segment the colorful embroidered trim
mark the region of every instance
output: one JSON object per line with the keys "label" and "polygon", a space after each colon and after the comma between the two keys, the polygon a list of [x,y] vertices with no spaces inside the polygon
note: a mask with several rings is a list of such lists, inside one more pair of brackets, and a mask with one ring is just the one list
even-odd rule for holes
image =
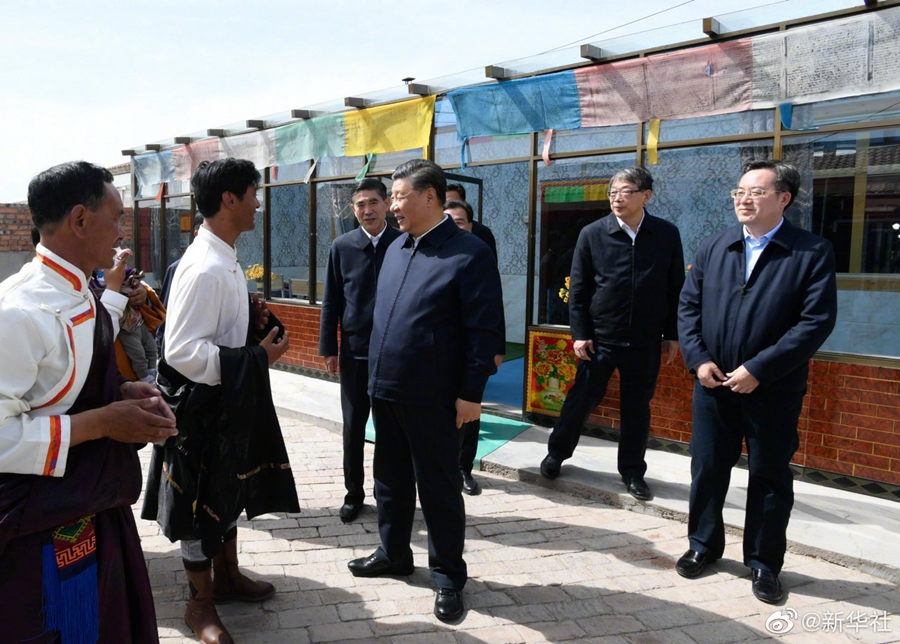
{"label": "colorful embroidered trim", "polygon": [[82,287],[81,280],[73,273],[52,260],[38,253],[36,255],[41,262],[59,274],[72,284],[73,288],[77,291],[81,291]]}
{"label": "colorful embroidered trim", "polygon": [[62,432],[62,424],[59,416],[50,416],[50,442],[47,453],[43,474],[45,476],[54,476],[56,468],[61,444]]}
{"label": "colorful embroidered trim", "polygon": [[45,404],[34,407],[31,409],[35,410],[50,406],[56,403],[66,395],[72,387],[76,376],[76,360],[74,340],[71,327],[66,327],[69,341],[72,353],[72,371],[69,380],[56,396]]}
{"label": "colorful embroidered trim", "polygon": [[90,310],[89,310],[77,315],[71,319],[73,326],[77,326],[89,320],[94,318],[95,313],[94,308],[92,302],[89,302],[90,306]]}

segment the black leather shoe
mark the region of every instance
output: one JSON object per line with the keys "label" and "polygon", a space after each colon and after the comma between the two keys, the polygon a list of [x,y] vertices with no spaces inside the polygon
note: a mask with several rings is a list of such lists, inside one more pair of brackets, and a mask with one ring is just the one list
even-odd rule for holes
{"label": "black leather shoe", "polygon": [[783,589],[778,576],[766,570],[753,568],[752,571],[752,591],[755,597],[763,602],[772,604],[777,603],[784,597]]}
{"label": "black leather shoe", "polygon": [[708,552],[702,553],[689,549],[676,563],[676,571],[680,576],[691,579],[699,577],[707,566],[717,560],[719,557],[710,555]]}
{"label": "black leather shoe", "polygon": [[352,574],[357,577],[402,576],[407,576],[413,574],[414,566],[412,557],[405,561],[400,563],[394,563],[388,560],[380,558],[376,552],[371,555],[363,558],[352,560],[348,563],[348,567]]}
{"label": "black leather shoe", "polygon": [[559,476],[562,462],[554,458],[548,454],[541,463],[540,468],[541,475],[545,478],[550,479],[555,479]]}
{"label": "black leather shoe", "polygon": [[630,495],[636,499],[645,501],[652,499],[652,494],[649,487],[642,477],[631,477],[625,481],[627,490]]}
{"label": "black leather shoe", "polygon": [[436,617],[442,621],[452,621],[458,619],[462,614],[464,610],[462,595],[462,591],[450,589],[439,588],[435,599],[434,608],[434,613]]}
{"label": "black leather shoe", "polygon": [[357,503],[347,502],[342,505],[339,512],[342,522],[347,523],[351,522],[357,518],[362,508],[362,503]]}
{"label": "black leather shoe", "polygon": [[481,493],[481,489],[477,481],[473,477],[471,472],[461,471],[463,479],[462,491],[466,494],[472,496],[478,495]]}

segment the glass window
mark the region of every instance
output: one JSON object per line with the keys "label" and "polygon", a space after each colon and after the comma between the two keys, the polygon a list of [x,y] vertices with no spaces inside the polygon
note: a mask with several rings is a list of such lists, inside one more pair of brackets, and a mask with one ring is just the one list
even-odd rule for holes
{"label": "glass window", "polygon": [[244,270],[248,281],[248,289],[252,292],[263,293],[264,257],[264,222],[263,207],[264,193],[261,188],[257,193],[257,198],[261,204],[255,213],[254,220],[255,228],[251,231],[247,231],[240,234],[235,243],[235,248],[239,263]]}
{"label": "glass window", "polygon": [[269,175],[270,184],[283,183],[287,182],[302,181],[306,178],[309,171],[310,163],[308,160],[300,163],[276,166],[271,169]]}
{"label": "glass window", "polygon": [[[550,153],[555,154],[608,148],[629,147],[635,147],[637,139],[637,126],[636,124],[603,127],[581,128],[573,130],[554,131],[552,135]],[[538,133],[538,152],[542,154],[544,143],[544,133]]]}
{"label": "glass window", "polygon": [[323,157],[319,158],[316,168],[316,173],[317,177],[327,177],[349,175],[356,175],[361,171],[365,163],[365,157],[359,156],[352,156],[350,157]]}
{"label": "glass window", "polygon": [[672,222],[679,228],[684,248],[685,264],[690,264],[701,241],[712,234],[737,223],[732,200],[728,192],[738,184],[743,165],[752,160],[772,158],[773,150],[771,141],[659,150],[659,163],[646,166],[654,178],[653,196],[647,206],[648,212]]}
{"label": "glass window", "polygon": [[834,247],[838,274],[839,300],[838,320],[835,330],[823,346],[822,350],[895,357],[900,346],[900,266],[900,128],[861,132],[809,135],[784,139],[784,158],[798,167],[803,178],[803,211],[807,228],[831,241]]}
{"label": "glass window", "polygon": [[152,201],[142,201],[136,203],[136,219],[140,232],[140,248],[134,249],[137,256],[135,266],[147,272],[153,273],[160,280],[166,267],[163,263],[161,248],[160,216],[161,210],[159,203]]}
{"label": "glass window", "polygon": [[525,343],[525,297],[527,285],[529,162],[514,163],[469,167],[464,170],[454,170],[453,174],[479,178],[483,182],[480,190],[477,184],[451,180],[463,184],[467,193],[467,199],[477,211],[478,193],[483,190],[482,200],[483,206],[481,223],[490,229],[495,239],[498,253],[498,264],[502,282],[507,338],[509,343]]}
{"label": "glass window", "polygon": [[[530,134],[519,135],[478,137],[469,140],[466,149],[466,163],[526,157],[531,155],[530,142]],[[456,119],[449,100],[444,99],[437,101],[435,111],[435,133],[434,137],[435,161],[442,166],[457,166],[461,164],[461,154],[462,142],[457,139]]]}
{"label": "glass window", "polygon": [[634,153],[619,154],[554,160],[552,167],[545,167],[543,163],[538,163],[538,187],[535,250],[537,278],[535,298],[535,323],[569,325],[569,311],[564,289],[569,276],[577,238],[583,228],[611,212],[607,195],[609,180],[616,170],[634,165]]}
{"label": "glass window", "polygon": [[166,188],[167,194],[177,195],[178,194],[187,194],[191,193],[191,185],[190,180],[183,180],[181,181],[171,181],[166,184]]}
{"label": "glass window", "polygon": [[271,293],[272,297],[279,297],[308,300],[309,288],[309,224],[310,220],[309,199],[309,185],[304,183],[270,188],[270,211],[271,233],[270,247],[272,268],[274,276]]}
{"label": "glass window", "polygon": [[191,197],[166,198],[166,250],[165,265],[161,274],[157,274],[161,278],[165,273],[165,269],[176,260],[180,259],[192,240],[193,232]]}
{"label": "glass window", "polygon": [[853,97],[803,105],[793,106],[791,129],[809,128],[827,125],[863,122],[900,118],[900,91]]}
{"label": "glass window", "polygon": [[392,171],[407,161],[414,159],[423,159],[423,148],[417,149],[407,150],[396,152],[375,155],[370,164],[368,173]]}
{"label": "glass window", "polygon": [[[757,133],[770,132],[774,130],[774,110],[768,109],[671,120],[665,120],[660,123],[659,142],[669,142]],[[649,135],[649,126],[644,127],[644,143]]]}

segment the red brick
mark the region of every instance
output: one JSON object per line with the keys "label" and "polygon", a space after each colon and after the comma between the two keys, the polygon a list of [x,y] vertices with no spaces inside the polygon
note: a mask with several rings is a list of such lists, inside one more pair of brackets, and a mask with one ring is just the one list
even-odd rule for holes
{"label": "red brick", "polygon": [[857,434],[857,428],[852,426],[824,423],[817,421],[809,420],[808,425],[808,432],[831,436],[837,436],[847,438],[856,438]]}
{"label": "red brick", "polygon": [[885,471],[857,465],[854,469],[853,475],[858,477],[883,482],[895,484],[900,484],[900,473]]}
{"label": "red brick", "polygon": [[814,409],[825,410],[827,401],[825,398],[821,398],[807,395],[804,400],[807,405],[809,409]]}
{"label": "red brick", "polygon": [[[843,400],[828,400],[826,404],[826,409],[875,417],[877,414],[878,406],[870,403],[862,403]],[[900,409],[897,409],[898,413],[900,413]]]}
{"label": "red brick", "polygon": [[823,445],[827,447],[867,454],[872,454],[874,444],[870,442],[866,442],[855,439],[846,438],[839,436],[831,436],[825,435],[823,438]]}
{"label": "red brick", "polygon": [[[860,402],[873,403],[878,405],[882,405],[890,407],[900,408],[900,395],[888,393],[872,391],[859,391],[859,398]],[[846,390],[850,392],[854,390]]]}
{"label": "red brick", "polygon": [[877,379],[880,377],[879,372],[879,367],[865,365],[846,363],[831,363],[829,373],[841,373],[847,376],[871,379]]}
{"label": "red brick", "polygon": [[847,413],[842,413],[842,425],[846,427],[856,427],[891,432],[894,421],[884,418],[878,418]]}
{"label": "red brick", "polygon": [[890,459],[883,457],[879,457],[872,454],[864,454],[851,451],[842,451],[839,452],[838,460],[842,462],[855,464],[882,470],[889,471],[890,467]]}
{"label": "red brick", "polygon": [[820,446],[821,445],[808,445],[804,451],[807,456],[813,456],[833,460],[837,460],[838,455],[838,451],[836,448]]}
{"label": "red brick", "polygon": [[878,452],[879,446],[887,445],[894,446],[900,446],[900,434],[872,430],[868,429],[860,428],[857,434],[857,439],[876,443],[875,451]]}
{"label": "red brick", "polygon": [[806,466],[809,467],[826,471],[835,472],[852,475],[853,468],[852,464],[811,456],[806,457]]}
{"label": "red brick", "polygon": [[900,369],[883,367],[878,367],[878,378],[884,380],[894,381],[895,382],[900,381]]}
{"label": "red brick", "polygon": [[839,424],[841,422],[842,414],[838,411],[832,411],[821,409],[811,408],[809,410],[808,415],[809,419],[827,423]]}
{"label": "red brick", "polygon": [[896,407],[892,407],[880,405],[877,408],[877,416],[880,418],[884,418],[896,420],[900,420],[900,408]]}
{"label": "red brick", "polygon": [[878,444],[876,443],[874,447],[874,453],[876,456],[880,456],[892,459],[900,459],[900,445],[892,445]]}
{"label": "red brick", "polygon": [[843,385],[843,376],[831,374],[814,372],[810,374],[809,380],[810,384],[835,387],[839,387]]}
{"label": "red brick", "polygon": [[860,391],[855,389],[849,389],[839,386],[810,385],[810,395],[813,397],[819,397],[831,400],[860,401]]}
{"label": "red brick", "polygon": [[864,378],[849,376],[844,378],[844,386],[849,388],[870,391],[877,391],[885,393],[898,393],[898,383],[895,381],[884,380],[872,378]]}

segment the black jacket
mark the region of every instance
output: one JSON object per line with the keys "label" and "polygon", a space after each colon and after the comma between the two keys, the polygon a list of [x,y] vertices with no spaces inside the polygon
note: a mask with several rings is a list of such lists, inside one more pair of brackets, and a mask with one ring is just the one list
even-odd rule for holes
{"label": "black jacket", "polygon": [[[161,359],[159,363],[158,387],[175,412],[179,434],[154,447],[147,479],[147,488],[141,515],[145,519],[158,521],[163,532],[170,540],[200,539],[205,556],[212,558],[218,552],[225,530],[245,510],[249,520],[266,512],[300,512],[296,488],[280,426],[272,400],[267,355],[258,342],[251,319],[246,346],[237,348],[219,347],[222,384],[213,386],[191,382]],[[271,313],[264,333],[281,324]]]}
{"label": "black jacket", "polygon": [[615,215],[611,214],[585,227],[578,236],[571,268],[569,303],[571,332],[574,340],[587,340],[616,345],[640,345],[665,339],[677,341],[677,307],[679,294],[684,281],[684,261],[680,233],[673,224],[645,212],[644,218],[634,242],[620,226]]}
{"label": "black jacket", "polygon": [[418,248],[414,250],[412,238],[406,233],[388,249],[379,278],[370,348],[369,394],[374,397],[405,404],[425,406],[452,404],[457,398],[480,403],[488,377],[497,371],[493,361],[501,338],[502,298],[499,273],[494,259],[486,245],[472,235],[459,229],[451,219],[446,219],[420,239]]}
{"label": "black jacket", "polygon": [[745,251],[742,225],[735,226],[708,237],[700,245],[680,298],[679,325],[682,352],[686,364],[692,370],[710,359],[726,374],[742,365],[765,387],[775,384],[783,391],[802,391],[806,388],[809,361],[834,328],[837,310],[837,300],[834,253],[829,241],[794,226],[786,221],[764,249],[745,285]]}
{"label": "black jacket", "polygon": [[401,235],[400,231],[388,225],[374,249],[369,238],[361,227],[340,236],[334,240],[329,256],[320,321],[319,346],[319,355],[326,356],[338,355],[338,344],[337,331],[339,322],[341,329],[341,350],[357,358],[368,358],[369,342],[375,301],[377,277],[387,249],[395,239]]}
{"label": "black jacket", "polygon": [[472,225],[472,233],[487,244],[493,254],[495,261],[498,261],[498,254],[495,239],[490,229],[479,222],[473,220]]}

